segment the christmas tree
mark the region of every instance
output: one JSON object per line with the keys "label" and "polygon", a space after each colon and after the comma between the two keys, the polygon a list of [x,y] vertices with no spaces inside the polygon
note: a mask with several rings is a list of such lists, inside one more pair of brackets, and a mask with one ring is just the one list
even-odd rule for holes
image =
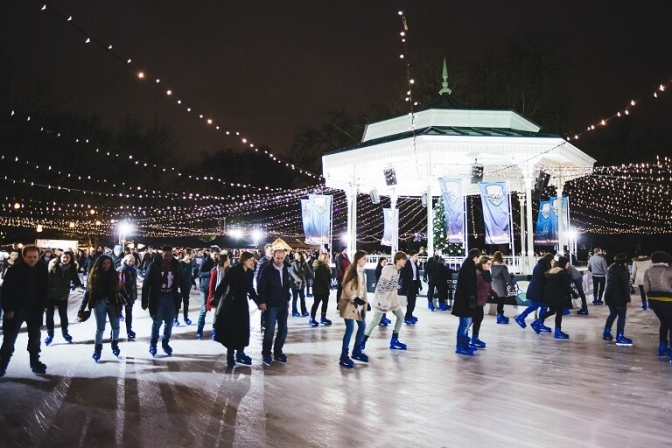
{"label": "christmas tree", "polygon": [[461,256],[465,255],[463,245],[461,244],[451,243],[447,242],[447,232],[444,211],[444,204],[441,196],[440,195],[434,208],[433,227],[433,245],[435,251],[441,250],[443,255],[452,256]]}

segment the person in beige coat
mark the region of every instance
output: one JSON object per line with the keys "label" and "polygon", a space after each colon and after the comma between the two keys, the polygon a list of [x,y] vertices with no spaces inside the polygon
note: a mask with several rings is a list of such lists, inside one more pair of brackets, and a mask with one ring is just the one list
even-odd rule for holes
{"label": "person in beige coat", "polygon": [[647,270],[651,267],[652,263],[650,257],[646,255],[640,255],[640,256],[633,258],[631,278],[633,284],[638,286],[640,292],[640,296],[642,301],[642,310],[648,310],[647,298],[646,293],[644,289],[644,275]]}
{"label": "person in beige coat", "polygon": [[358,327],[355,339],[355,345],[351,355],[353,359],[364,362],[368,362],[368,356],[362,352],[362,344],[366,322],[365,318],[367,303],[367,290],[366,277],[364,271],[364,266],[366,263],[366,251],[360,251],[355,252],[352,263],[346,270],[342,284],[342,292],[339,303],[339,314],[345,320],[346,330],[343,339],[342,352],[339,361],[339,365],[343,367],[350,368],[354,368],[354,362],[349,358],[348,353],[351,339],[356,321]]}

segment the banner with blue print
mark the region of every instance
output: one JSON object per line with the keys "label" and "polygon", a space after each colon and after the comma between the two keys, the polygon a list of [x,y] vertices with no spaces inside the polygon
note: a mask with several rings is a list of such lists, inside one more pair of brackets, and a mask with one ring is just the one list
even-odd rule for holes
{"label": "banner with blue print", "polygon": [[[558,243],[559,213],[557,197],[550,197],[549,200],[541,201],[539,207],[539,213],[535,230],[534,243],[537,244],[554,245]],[[569,232],[569,206],[568,197],[562,197],[563,225],[563,233]]]}
{"label": "banner with blue print", "polygon": [[506,182],[481,182],[479,185],[481,195],[485,228],[485,244],[506,244],[511,243],[511,227],[510,204],[508,194],[508,187]]}
{"label": "banner with blue print", "polygon": [[302,199],[301,203],[303,227],[305,236],[305,243],[311,245],[321,245],[328,244],[331,238],[332,199],[332,196],[326,195],[309,195],[308,199]]}
{"label": "banner with blue print", "polygon": [[392,246],[393,242],[396,238],[398,230],[399,213],[399,209],[383,208],[383,212],[384,226],[383,236],[380,244],[386,246]]}
{"label": "banner with blue print", "polygon": [[446,225],[446,239],[448,243],[464,243],[465,239],[464,219],[465,215],[465,203],[463,189],[463,180],[460,178],[439,178],[439,180],[444,208],[444,217]]}

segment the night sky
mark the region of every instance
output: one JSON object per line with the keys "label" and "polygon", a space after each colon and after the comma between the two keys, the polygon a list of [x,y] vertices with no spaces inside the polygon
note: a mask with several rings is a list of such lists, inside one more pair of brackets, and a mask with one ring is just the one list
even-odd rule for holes
{"label": "night sky", "polygon": [[[466,61],[473,55],[496,47],[508,37],[523,33],[545,32],[564,44],[570,55],[571,67],[567,81],[572,128],[579,129],[624,107],[630,99],[650,95],[658,84],[672,79],[670,21],[672,1],[627,2],[623,1],[433,1],[247,1],[243,2],[162,0],[88,1],[50,1],[48,3],[98,39],[114,45],[114,50],[144,70],[152,80],[156,79],[223,127],[241,131],[257,144],[266,144],[279,153],[286,151],[296,130],[321,124],[330,110],[361,111],[371,104],[388,102],[405,76],[405,65],[399,58],[401,21],[396,11],[404,9],[409,25],[409,54],[437,51],[447,56],[450,71],[451,60]],[[84,44],[84,37],[51,12],[40,12],[41,4],[30,0],[11,0],[4,2],[0,16],[0,63],[11,68],[15,86],[38,75],[51,80],[59,109],[100,115],[110,127],[128,113],[148,124],[156,117],[170,123],[185,155],[240,145],[236,141],[210,129],[194,114],[177,105],[174,99],[138,80],[134,73],[97,46]]]}

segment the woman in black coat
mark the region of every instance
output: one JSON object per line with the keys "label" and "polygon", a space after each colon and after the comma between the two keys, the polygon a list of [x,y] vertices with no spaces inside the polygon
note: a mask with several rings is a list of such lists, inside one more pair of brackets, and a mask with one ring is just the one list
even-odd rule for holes
{"label": "woman in black coat", "polygon": [[459,270],[452,314],[460,318],[457,334],[457,344],[456,353],[468,355],[473,355],[474,350],[469,346],[470,340],[468,334],[469,326],[471,325],[477,305],[477,285],[476,262],[482,253],[477,249],[472,249]]}
{"label": "woman in black coat", "polygon": [[530,325],[538,335],[545,319],[555,314],[555,330],[554,337],[557,339],[569,339],[569,336],[561,331],[563,308],[572,308],[571,297],[573,293],[571,287],[571,279],[568,271],[569,261],[566,257],[560,257],[554,263],[553,267],[545,274],[546,278],[546,283],[543,295],[541,299],[541,303],[550,309]]}
{"label": "woman in black coat", "polygon": [[[215,291],[214,297],[219,300],[214,324],[215,334],[215,340],[227,348],[227,364],[229,368],[234,368],[237,362],[246,365],[251,365],[252,359],[244,353],[244,348],[249,345],[250,330],[248,296],[256,301],[258,297],[253,285],[254,266],[255,260],[253,255],[249,252],[243,252],[237,265],[229,269]],[[236,352],[234,360],[234,350]]]}
{"label": "woman in black coat", "polygon": [[[320,323],[327,326],[332,324],[332,321],[326,318],[327,309],[331,287],[331,270],[328,263],[328,253],[320,253],[320,254],[314,265],[314,274],[313,287],[314,301],[311,310],[311,318],[309,324],[314,327],[318,327]],[[320,303],[322,303],[320,321],[316,320],[316,313]]]}
{"label": "woman in black coat", "polygon": [[[538,262],[533,271],[532,277],[527,289],[526,296],[530,304],[522,313],[515,318],[516,323],[522,328],[526,328],[525,318],[531,313],[539,309],[539,315],[543,314],[547,311],[546,306],[541,303],[547,280],[545,274],[550,269],[553,258],[553,254],[545,254]],[[542,325],[539,331],[550,332],[550,328]]]}
{"label": "woman in black coat", "polygon": [[606,282],[606,287],[604,295],[604,299],[610,310],[610,314],[606,321],[603,335],[603,339],[610,341],[614,339],[611,333],[611,328],[615,319],[618,315],[616,344],[624,346],[632,346],[632,340],[624,336],[624,329],[625,325],[627,308],[630,307],[631,300],[630,293],[630,276],[628,268],[626,265],[627,260],[626,254],[620,253],[614,259],[614,263],[608,268]]}

